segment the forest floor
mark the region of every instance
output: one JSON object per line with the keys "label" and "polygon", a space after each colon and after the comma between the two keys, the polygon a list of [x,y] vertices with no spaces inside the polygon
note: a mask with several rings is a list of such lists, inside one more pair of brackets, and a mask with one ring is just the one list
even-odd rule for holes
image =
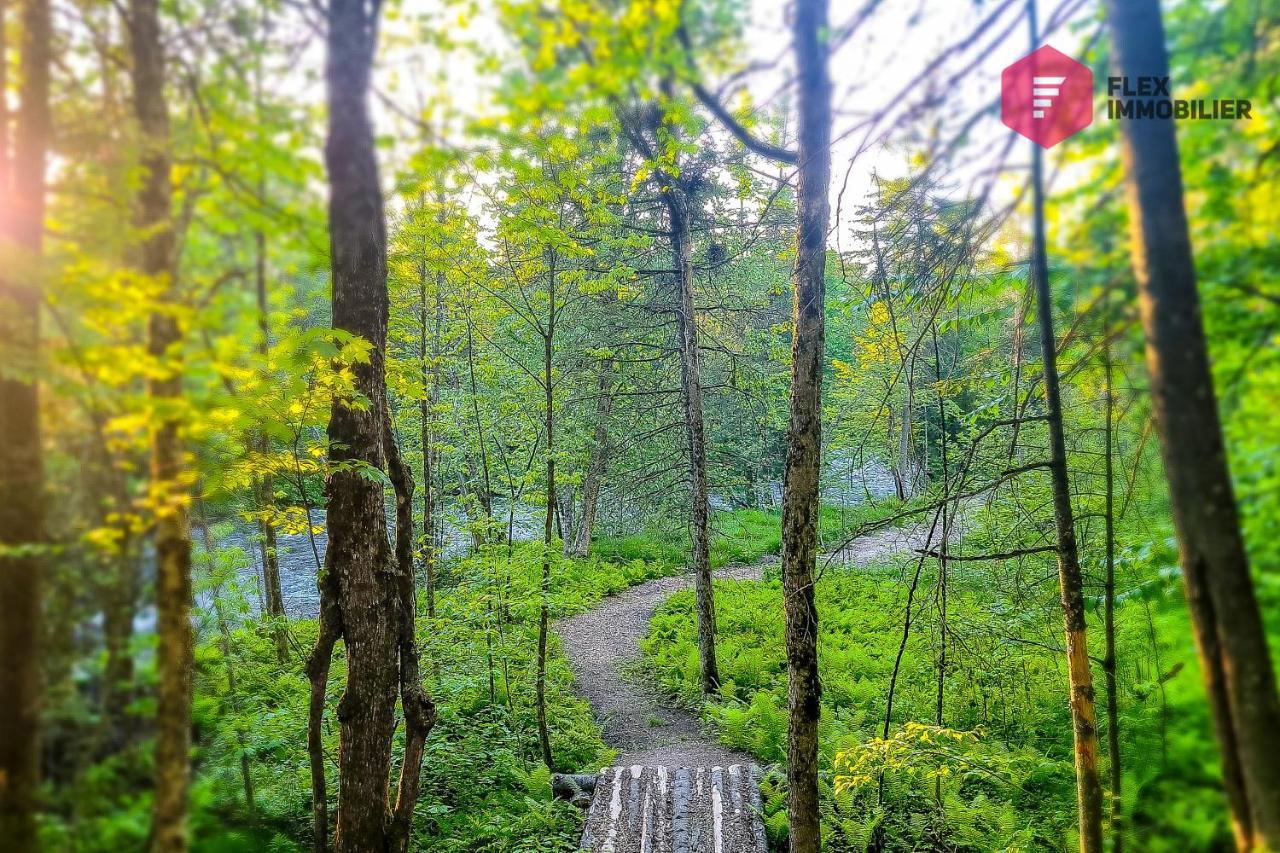
{"label": "forest floor", "polygon": [[[677,767],[707,767],[751,763],[751,756],[722,746],[692,711],[678,705],[651,684],[645,682],[639,670],[641,641],[657,608],[672,594],[693,584],[691,573],[642,583],[606,599],[590,611],[562,620],[555,625],[574,673],[577,691],[587,699],[602,727],[605,742],[618,751],[616,764]],[[890,555],[923,547],[927,528],[900,529],[892,528],[862,537],[834,555],[823,555],[818,562],[820,572],[826,564],[861,566]],[[718,580],[760,580],[766,566],[780,561],[772,554],[754,563],[725,566],[714,573]]]}

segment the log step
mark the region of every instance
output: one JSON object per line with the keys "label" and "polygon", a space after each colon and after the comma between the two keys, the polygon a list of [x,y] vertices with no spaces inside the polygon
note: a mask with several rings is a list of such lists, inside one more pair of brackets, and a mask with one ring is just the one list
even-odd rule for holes
{"label": "log step", "polygon": [[603,768],[596,778],[581,845],[583,850],[595,853],[768,853],[761,816],[760,771],[755,765],[701,768],[675,768],[634,765]]}

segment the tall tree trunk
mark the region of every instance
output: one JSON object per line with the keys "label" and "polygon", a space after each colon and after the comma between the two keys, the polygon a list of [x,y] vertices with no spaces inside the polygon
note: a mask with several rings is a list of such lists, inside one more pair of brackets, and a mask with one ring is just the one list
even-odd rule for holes
{"label": "tall tree trunk", "polygon": [[[327,480],[329,543],[320,579],[321,607],[319,634],[308,664],[311,692],[308,742],[312,771],[314,844],[317,851],[328,848],[327,807],[321,734],[328,672],[335,642],[342,638],[347,650],[347,683],[336,712],[340,725],[339,784],[335,847],[341,853],[406,849],[425,738],[434,720],[434,709],[418,681],[413,602],[411,479],[395,445],[386,398],[385,355],[388,314],[385,219],[367,99],[372,63],[376,49],[379,7],[359,0],[332,0],[328,5],[326,77],[330,113],[325,155],[330,187],[329,220],[332,273],[332,315],[334,327],[361,337],[371,345],[368,361],[353,367],[355,390],[369,402],[359,408],[335,399],[328,428],[331,471]],[[397,801],[392,808],[388,802],[397,693],[404,706],[406,745]],[[396,494],[396,540],[394,552],[387,540],[383,485],[359,468],[387,470]]]}
{"label": "tall tree trunk", "polygon": [[43,461],[41,449],[37,377],[41,291],[39,262],[44,224],[45,167],[50,121],[49,112],[50,14],[47,0],[27,0],[21,6],[20,105],[13,163],[8,163],[7,114],[0,153],[5,169],[0,187],[0,240],[18,250],[25,262],[15,270],[11,264],[0,281],[0,345],[4,353],[0,369],[0,523],[0,600],[4,609],[0,622],[0,796],[0,851],[38,850],[35,818],[39,785],[41,585],[44,540]]}
{"label": "tall tree trunk", "polygon": [[554,769],[552,748],[550,743],[546,704],[547,650],[549,627],[549,603],[551,566],[556,500],[555,469],[553,361],[553,348],[556,318],[556,262],[554,253],[549,252],[548,303],[548,321],[543,333],[544,345],[543,378],[545,416],[547,499],[544,526],[542,572],[541,577],[536,681],[535,686],[538,735],[544,763],[550,769]]}
{"label": "tall tree trunk", "polygon": [[556,522],[557,534],[561,540],[563,550],[567,551],[571,542],[576,541],[576,533],[574,525],[576,521],[575,488],[557,489]]}
{"label": "tall tree trunk", "polygon": [[[326,74],[330,109],[325,156],[330,185],[329,219],[332,266],[332,319],[334,327],[361,336],[373,346],[368,362],[354,366],[355,390],[369,401],[363,408],[335,401],[328,428],[330,462],[334,465],[366,465],[384,471],[383,425],[387,312],[385,223],[366,95],[376,43],[377,19],[360,0],[335,0],[329,4]],[[354,470],[340,468],[329,475],[327,486],[328,545],[323,573],[335,581],[342,636],[348,655],[348,680],[336,714],[340,723],[339,786],[336,826],[336,850],[383,849],[394,720],[396,640],[391,591],[386,583],[394,561],[387,542],[382,484]]]}
{"label": "tall tree trunk", "polygon": [[613,396],[614,358],[608,357],[601,361],[592,450],[583,486],[582,512],[575,541],[570,552],[574,556],[589,557],[591,540],[597,512],[601,487],[608,464],[610,450],[609,443],[609,420],[612,412]]}
{"label": "tall tree trunk", "polygon": [[[1042,167],[1043,149],[1032,142],[1033,238],[1031,273],[1036,296],[1050,443],[1050,474],[1057,538],[1057,557],[1067,656],[1074,743],[1080,849],[1085,853],[1101,853],[1102,847],[1102,791],[1097,764],[1098,750],[1094,691],[1086,639],[1086,615],[1068,472],[1047,260]],[[1034,0],[1028,4],[1033,49],[1039,45]]]}
{"label": "tall tree trunk", "polygon": [[[1280,708],[1270,654],[1252,582],[1227,462],[1201,315],[1173,119],[1148,118],[1120,121],[1134,243],[1133,259],[1146,344],[1148,372],[1183,569],[1184,583],[1223,762],[1224,781],[1232,811],[1237,843],[1241,849],[1280,849],[1280,722]],[[1107,0],[1107,12],[1119,75],[1165,77],[1169,74],[1161,12],[1157,0]]]}
{"label": "tall tree trunk", "polygon": [[148,355],[157,362],[147,388],[159,422],[154,425],[150,474],[155,524],[157,631],[158,635],[155,785],[151,841],[153,851],[181,851],[188,847],[187,804],[190,775],[191,682],[193,661],[193,636],[191,622],[191,549],[187,520],[187,487],[178,417],[174,413],[182,395],[181,330],[172,307],[177,302],[176,259],[171,215],[172,193],[169,153],[170,143],[164,68],[157,0],[130,0],[129,21],[135,108],[142,139],[143,182],[139,192],[138,224],[143,240],[139,253],[141,272],[161,284],[160,304],[148,320]]}
{"label": "tall tree trunk", "polygon": [[694,277],[689,199],[682,187],[672,184],[664,195],[669,216],[673,257],[677,273],[678,300],[677,311],[682,383],[691,495],[692,568],[694,577],[702,688],[705,694],[714,694],[720,684],[715,646],[715,612],[709,551],[709,512],[703,406],[694,296]]}
{"label": "tall tree trunk", "polygon": [[[940,448],[942,481],[941,538],[938,549],[939,570],[938,579],[939,648],[937,675],[935,724],[941,727],[944,722],[944,704],[947,666],[948,620],[948,550],[953,517],[949,511],[950,475],[948,447],[949,441],[937,329],[936,321],[931,330],[934,355],[935,376],[938,383],[937,402],[940,430]],[[940,778],[936,791],[940,800]]]}
{"label": "tall tree trunk", "polygon": [[826,0],[795,0],[793,30],[794,48],[799,80],[798,219],[797,249],[794,279],[792,367],[782,523],[783,580],[789,684],[788,801],[791,853],[817,853],[821,846],[818,789],[818,732],[821,692],[817,653],[818,619],[814,590],[818,535],[821,460],[821,391],[825,354],[824,314],[826,242],[829,215],[831,88],[828,66],[828,16]]}
{"label": "tall tree trunk", "polygon": [[1114,475],[1114,408],[1113,373],[1109,341],[1110,329],[1110,310],[1106,314],[1108,322],[1104,331],[1103,356],[1105,407],[1104,447],[1105,469],[1105,561],[1104,606],[1105,653],[1103,664],[1107,693],[1108,757],[1110,784],[1110,815],[1113,853],[1121,853],[1123,845],[1123,813],[1121,791],[1122,781],[1119,727],[1116,642],[1115,629],[1115,586]]}

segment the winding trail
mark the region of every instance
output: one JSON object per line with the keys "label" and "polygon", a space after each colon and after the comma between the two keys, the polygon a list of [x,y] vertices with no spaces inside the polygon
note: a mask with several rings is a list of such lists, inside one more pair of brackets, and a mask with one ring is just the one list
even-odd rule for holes
{"label": "winding trail", "polygon": [[[689,574],[647,581],[606,599],[590,611],[558,621],[555,625],[574,673],[577,691],[588,700],[602,728],[605,742],[619,752],[616,764],[676,767],[708,767],[752,763],[751,756],[722,746],[692,712],[673,704],[652,685],[636,683],[629,672],[641,659],[639,645],[658,606],[670,595],[693,584]],[[888,529],[859,539],[832,561],[860,566],[887,555],[923,547],[927,529]],[[765,566],[778,563],[778,557],[772,555],[752,564],[727,566],[715,572],[716,579],[759,580]]]}

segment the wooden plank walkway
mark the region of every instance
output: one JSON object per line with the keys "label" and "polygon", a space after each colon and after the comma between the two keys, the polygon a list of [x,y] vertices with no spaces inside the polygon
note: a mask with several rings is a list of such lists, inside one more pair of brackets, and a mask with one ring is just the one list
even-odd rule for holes
{"label": "wooden plank walkway", "polygon": [[594,791],[588,810],[581,848],[592,853],[768,853],[761,816],[760,771],[754,764],[723,767],[695,768],[675,768],[634,765],[604,768],[594,780]]}

